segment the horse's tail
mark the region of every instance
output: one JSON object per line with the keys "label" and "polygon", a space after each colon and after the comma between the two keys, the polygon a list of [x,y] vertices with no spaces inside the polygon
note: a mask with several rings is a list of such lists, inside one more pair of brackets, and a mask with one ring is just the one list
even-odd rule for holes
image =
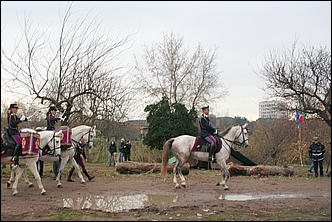
{"label": "horse's tail", "polygon": [[170,148],[173,142],[174,142],[174,138],[170,138],[172,139],[167,140],[164,145],[163,147],[162,156],[161,174],[164,177],[168,176],[167,175],[167,169],[168,161],[170,154]]}

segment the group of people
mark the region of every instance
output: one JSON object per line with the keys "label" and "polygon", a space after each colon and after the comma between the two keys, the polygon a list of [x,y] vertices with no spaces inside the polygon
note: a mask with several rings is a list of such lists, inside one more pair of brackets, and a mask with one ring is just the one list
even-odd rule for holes
{"label": "group of people", "polygon": [[[19,108],[17,104],[10,104],[7,114],[8,128],[8,133],[11,137],[15,143],[15,147],[13,153],[12,161],[16,166],[19,161],[19,148],[21,144],[21,140],[20,133],[18,127],[20,123],[28,121],[29,117],[25,117],[24,115],[20,118],[17,117],[17,113]],[[76,152],[74,157],[76,162],[81,166],[83,172],[88,178],[90,181],[96,176],[90,176],[87,171],[83,162],[83,158],[88,161],[84,151],[84,139],[85,138],[81,137],[80,141],[76,148]],[[57,108],[54,106],[50,106],[48,111],[46,114],[46,130],[56,131],[55,127],[57,122],[61,120],[62,122],[66,119],[62,117],[56,117]],[[54,175],[53,180],[55,180],[60,169],[61,159],[53,162],[53,169]],[[36,164],[38,169],[38,162],[39,164],[39,175],[43,178],[44,162],[39,160],[38,160]],[[72,182],[74,181],[71,178],[71,177],[75,169],[76,168],[72,167],[68,175],[67,181]],[[43,130],[39,127],[36,127],[36,131]]]}
{"label": "group of people", "polygon": [[[119,157],[118,161],[121,162],[127,161],[131,161],[130,154],[131,156],[131,141],[129,140],[128,139],[126,143],[124,138],[121,138],[119,148]],[[113,154],[117,153],[117,146],[114,140],[112,140],[108,148],[109,154],[109,166],[113,165],[112,164],[116,165],[116,156]]]}
{"label": "group of people", "polygon": [[[28,121],[29,117],[22,116],[21,118],[17,117],[17,113],[19,108],[17,104],[10,104],[7,114],[8,128],[8,133],[15,143],[12,160],[13,164],[18,164],[19,158],[19,149],[21,142],[20,133],[18,127],[20,123]],[[213,135],[217,134],[217,129],[213,128],[208,117],[209,113],[209,105],[201,106],[202,112],[199,122],[200,128],[199,136],[207,141],[209,145],[209,154],[208,161],[216,162],[216,158],[215,154],[216,148],[216,139]],[[318,141],[318,137],[314,137],[312,144],[308,147],[309,157],[312,161],[312,163],[309,169],[310,173],[314,168],[315,177],[318,177],[318,167],[319,169],[319,175],[323,177],[323,163],[325,150],[325,146],[320,142]],[[56,117],[57,108],[54,106],[50,106],[46,116],[46,124],[47,122],[46,130],[50,130],[55,131],[55,125],[59,120],[64,121],[64,117]],[[78,146],[75,158],[76,162],[81,166],[83,173],[87,176],[89,180],[93,180],[94,176],[90,176],[87,172],[84,164],[83,159],[87,160],[83,147],[84,141],[83,137],[82,137]],[[131,143],[128,139],[126,143],[124,138],[121,138],[119,149],[119,162],[130,161]],[[114,152],[115,154],[117,151],[117,147],[114,139],[109,146],[109,165],[116,164]],[[53,163],[54,180],[56,179],[60,166],[60,160]],[[39,161],[40,165],[39,172],[40,176],[43,177],[43,161]],[[75,168],[72,167],[68,176],[67,181],[72,182],[71,176]]]}

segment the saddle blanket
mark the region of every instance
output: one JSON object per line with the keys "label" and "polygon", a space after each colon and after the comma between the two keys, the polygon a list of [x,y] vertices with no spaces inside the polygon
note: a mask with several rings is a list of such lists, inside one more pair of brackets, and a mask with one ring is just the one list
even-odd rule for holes
{"label": "saddle blanket", "polygon": [[[208,147],[208,143],[207,141],[203,139],[198,136],[197,138],[196,136],[195,142],[191,150],[191,152],[207,152],[209,151],[207,147]],[[218,153],[221,149],[221,142],[220,138],[219,138],[215,136],[213,137],[216,139],[217,143],[217,148],[216,153]]]}

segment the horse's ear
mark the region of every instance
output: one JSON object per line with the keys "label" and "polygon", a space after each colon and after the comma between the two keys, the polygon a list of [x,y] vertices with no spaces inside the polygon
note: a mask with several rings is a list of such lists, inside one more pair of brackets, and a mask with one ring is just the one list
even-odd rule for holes
{"label": "horse's ear", "polygon": [[248,125],[248,123],[245,123],[243,126],[243,128],[246,128]]}

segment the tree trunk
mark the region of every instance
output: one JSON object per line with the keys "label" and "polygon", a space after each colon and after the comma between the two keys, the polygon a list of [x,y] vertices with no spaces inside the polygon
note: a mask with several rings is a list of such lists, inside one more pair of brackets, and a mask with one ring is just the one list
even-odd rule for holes
{"label": "tree trunk", "polygon": [[[161,167],[161,163],[147,163],[139,162],[127,161],[125,162],[118,162],[116,165],[116,172],[123,174],[136,174],[152,172],[153,173],[160,173]],[[189,163],[185,163],[182,168],[181,170],[184,176],[189,174],[190,165]],[[168,164],[167,169],[168,174],[173,172],[173,170],[174,164]]]}
{"label": "tree trunk", "polygon": [[244,176],[256,175],[262,176],[269,175],[278,175],[289,176],[293,176],[294,172],[294,167],[290,166],[281,167],[277,166],[262,166],[264,165],[256,166],[246,166],[234,165],[234,164],[229,166],[229,171],[231,175],[246,175]]}

